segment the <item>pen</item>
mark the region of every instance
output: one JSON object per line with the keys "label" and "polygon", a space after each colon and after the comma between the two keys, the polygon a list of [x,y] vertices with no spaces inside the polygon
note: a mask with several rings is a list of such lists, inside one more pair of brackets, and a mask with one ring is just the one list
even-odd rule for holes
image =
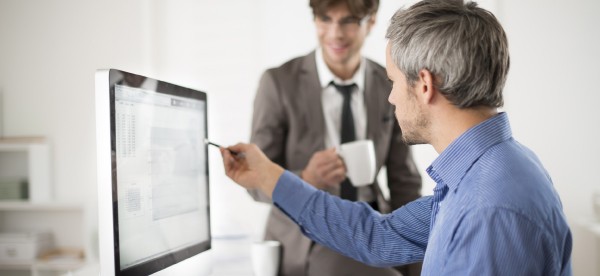
{"label": "pen", "polygon": [[227,149],[230,153],[236,156],[240,155],[239,154],[238,152],[231,150],[221,146],[221,145],[214,143],[205,138],[204,141],[206,144],[214,146],[218,148],[223,148]]}

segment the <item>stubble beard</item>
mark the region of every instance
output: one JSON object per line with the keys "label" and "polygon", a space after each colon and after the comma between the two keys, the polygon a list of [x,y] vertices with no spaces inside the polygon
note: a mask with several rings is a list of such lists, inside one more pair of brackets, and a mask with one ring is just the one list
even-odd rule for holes
{"label": "stubble beard", "polygon": [[402,139],[405,144],[410,145],[429,144],[428,135],[428,128],[430,124],[430,120],[426,114],[419,109],[418,113],[411,122],[408,122],[404,124],[406,127],[402,129]]}

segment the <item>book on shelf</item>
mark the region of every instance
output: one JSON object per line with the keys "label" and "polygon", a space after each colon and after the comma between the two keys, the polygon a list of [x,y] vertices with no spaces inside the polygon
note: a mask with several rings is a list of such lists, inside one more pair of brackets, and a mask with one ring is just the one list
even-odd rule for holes
{"label": "book on shelf", "polygon": [[27,200],[29,197],[29,190],[28,183],[26,178],[18,177],[0,177],[0,200]]}
{"label": "book on shelf", "polygon": [[19,144],[40,143],[44,143],[46,142],[46,138],[42,136],[0,136],[0,144]]}

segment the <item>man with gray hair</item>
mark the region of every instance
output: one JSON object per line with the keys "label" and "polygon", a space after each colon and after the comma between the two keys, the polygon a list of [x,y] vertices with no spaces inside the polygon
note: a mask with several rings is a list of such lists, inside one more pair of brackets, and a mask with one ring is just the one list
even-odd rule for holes
{"label": "man with gray hair", "polygon": [[422,197],[386,215],[379,214],[364,204],[346,201],[316,190],[291,173],[269,161],[255,145],[239,144],[228,149],[244,153],[243,158],[232,156],[228,150],[221,149],[227,175],[243,187],[259,189],[272,198],[274,203],[299,225],[308,237],[345,255],[374,266],[391,266],[423,260],[423,275],[571,275],[572,237],[564,215],[559,197],[547,172],[535,154],[513,138],[507,114],[498,110],[503,104],[502,92],[509,66],[508,42],[503,28],[492,14],[471,2],[430,0],[420,2],[394,15],[387,33],[389,41],[386,52],[387,74],[393,85],[388,101],[394,105],[404,141],[409,144],[431,144],[440,155],[427,169],[427,173],[437,184],[433,196]]}

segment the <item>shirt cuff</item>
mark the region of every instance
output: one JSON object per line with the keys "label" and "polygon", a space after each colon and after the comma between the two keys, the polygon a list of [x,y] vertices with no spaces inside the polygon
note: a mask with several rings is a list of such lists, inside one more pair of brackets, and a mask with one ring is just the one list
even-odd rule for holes
{"label": "shirt cuff", "polygon": [[274,204],[284,211],[289,216],[297,222],[304,208],[312,195],[318,191],[316,188],[305,182],[299,177],[291,172],[286,170],[280,177],[276,184],[272,197]]}

